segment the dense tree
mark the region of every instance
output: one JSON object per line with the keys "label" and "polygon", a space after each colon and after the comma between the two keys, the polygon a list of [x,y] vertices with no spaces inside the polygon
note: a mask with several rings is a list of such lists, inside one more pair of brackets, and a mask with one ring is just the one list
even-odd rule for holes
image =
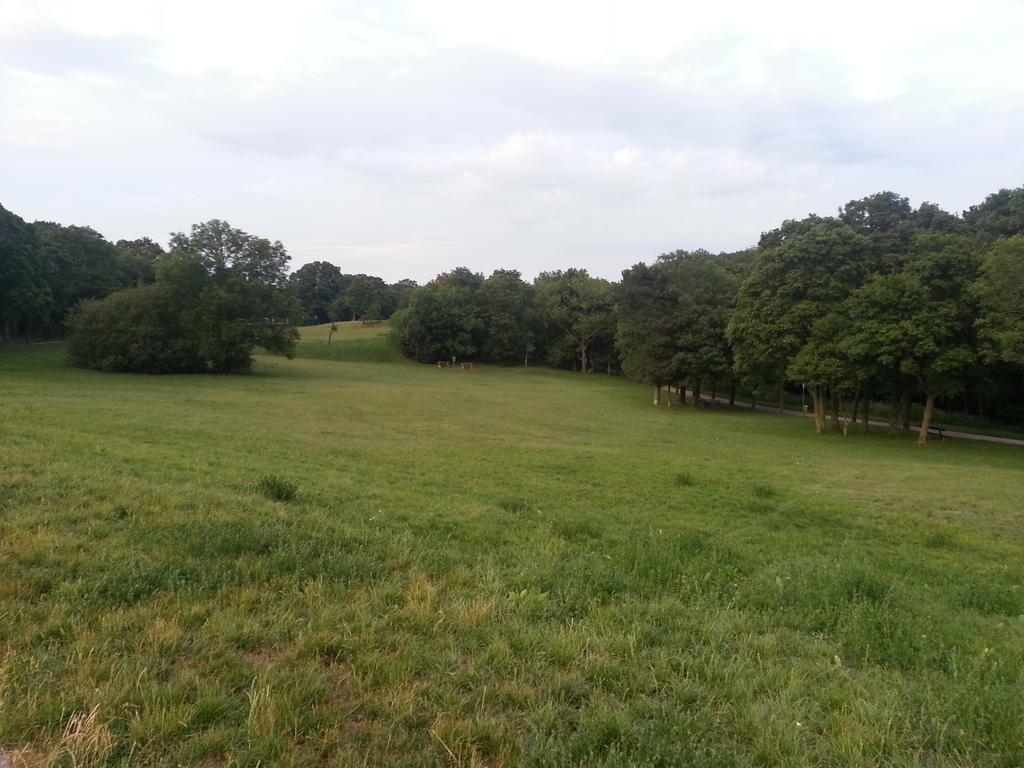
{"label": "dense tree", "polygon": [[[840,209],[839,219],[869,240],[869,244],[860,257],[863,275],[892,274],[902,268],[917,229],[917,218],[908,198],[889,191],[884,191],[848,203]],[[935,212],[927,212],[934,219]]]}
{"label": "dense tree", "polygon": [[154,281],[158,262],[165,253],[164,249],[157,243],[150,238],[145,237],[130,241],[122,239],[115,244],[117,259],[121,276],[121,282],[125,287],[145,285]]}
{"label": "dense tree", "polygon": [[664,265],[649,266],[640,263],[622,272],[622,279],[615,292],[616,346],[625,374],[654,386],[654,404],[660,404],[662,387],[673,383],[673,357],[676,351],[675,301]]}
{"label": "dense tree", "polygon": [[840,208],[839,219],[856,231],[865,234],[897,231],[913,218],[913,210],[908,198],[889,191],[883,191],[858,200],[851,201]]}
{"label": "dense tree", "polygon": [[292,296],[286,291],[288,255],[281,243],[254,237],[217,219],[193,226],[190,234],[172,234],[170,253],[159,262],[156,285],[118,292],[105,299],[85,304],[72,318],[72,356],[79,365],[106,370],[150,372],[230,372],[250,368],[254,348],[259,347],[273,353],[290,354],[297,336],[290,322],[297,309]]}
{"label": "dense tree", "polygon": [[402,309],[408,306],[413,292],[417,289],[418,285],[415,280],[407,279],[403,279],[388,286],[390,298],[389,303],[390,307],[389,316],[395,311]]}
{"label": "dense tree", "polygon": [[990,361],[1000,360],[1024,366],[1024,235],[1018,235],[995,243],[985,257],[981,269],[981,277],[972,285],[972,290],[981,307],[981,313],[977,325],[979,334],[983,341],[985,358]]}
{"label": "dense tree", "polygon": [[741,281],[742,263],[730,263],[729,256],[715,256],[706,251],[678,252],[661,256],[658,263],[666,273],[674,300],[673,318],[675,351],[672,362],[676,382],[688,381],[694,389],[695,403],[699,402],[702,384],[715,382],[722,378],[731,378],[733,365],[732,352],[726,333]]}
{"label": "dense tree", "polygon": [[514,364],[525,362],[534,349],[534,336],[536,321],[533,305],[533,288],[522,280],[520,273],[514,270],[496,270],[484,281],[480,297],[485,333],[481,351],[483,359],[502,364]]}
{"label": "dense tree", "polygon": [[990,195],[981,203],[971,207],[963,213],[964,220],[981,236],[989,240],[1024,234],[1024,186],[1013,189],[1002,189]]}
{"label": "dense tree", "polygon": [[349,316],[357,320],[380,320],[389,316],[393,310],[391,291],[381,278],[363,274],[348,276],[346,285],[342,293],[333,305],[335,317]]}
{"label": "dense tree", "polygon": [[[830,307],[845,299],[865,278],[865,254],[871,247],[870,241],[839,220],[810,217],[802,221],[788,221],[779,229],[763,235],[756,265],[740,290],[735,311],[728,326],[728,337],[733,349],[736,371],[754,386],[772,384],[781,389],[790,363],[809,340],[814,322],[825,315]],[[823,409],[826,393],[822,387],[812,387],[811,392],[817,410]]]}
{"label": "dense tree", "polygon": [[965,338],[963,322],[954,303],[947,301],[933,301],[926,286],[910,273],[877,277],[866,285],[853,298],[850,309],[857,318],[857,324],[850,333],[851,343],[870,345],[881,364],[915,379],[925,396],[925,405],[918,442],[926,442],[936,397],[957,392],[961,389],[965,370],[973,361],[973,353]]}
{"label": "dense tree", "polygon": [[42,260],[39,239],[34,229],[19,217],[0,206],[0,338],[8,339],[19,333],[24,333],[27,342],[31,339],[33,329],[44,325],[48,322],[53,302]]}
{"label": "dense tree", "polygon": [[116,248],[99,233],[89,227],[65,226],[51,222],[35,222],[33,226],[37,233],[42,247],[41,257],[53,297],[52,323],[59,328],[69,310],[82,301],[105,296],[129,284],[122,271]]}
{"label": "dense tree", "polygon": [[480,356],[485,333],[485,322],[479,299],[484,283],[483,276],[461,267],[438,277],[412,294],[408,307],[394,315],[394,333],[399,346],[405,354],[421,362],[448,361],[452,359],[476,359]]}
{"label": "dense tree", "polygon": [[537,312],[546,329],[548,362],[557,365],[573,360],[574,369],[577,362],[581,371],[588,374],[592,369],[594,348],[605,348],[610,355],[614,340],[613,298],[611,284],[605,280],[591,277],[584,269],[570,269],[563,271],[544,272],[535,280]]}
{"label": "dense tree", "polygon": [[968,229],[967,225],[962,219],[947,212],[938,206],[924,201],[914,213],[913,222],[917,231],[931,231],[951,234],[966,233]]}
{"label": "dense tree", "polygon": [[340,296],[344,286],[341,270],[333,264],[323,261],[314,261],[299,268],[289,277],[289,287],[299,300],[306,323],[322,324],[338,318],[332,315],[332,306]]}

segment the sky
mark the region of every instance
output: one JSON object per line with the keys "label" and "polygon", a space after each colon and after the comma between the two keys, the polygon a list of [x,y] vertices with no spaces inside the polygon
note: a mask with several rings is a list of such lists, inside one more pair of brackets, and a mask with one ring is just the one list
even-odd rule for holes
{"label": "sky", "polygon": [[92,226],[112,240],[149,236],[165,244],[169,233],[212,218],[285,244],[296,267],[320,259],[349,271],[425,281],[457,265],[483,272],[514,267],[530,279],[542,270],[582,267],[599,276],[617,279],[622,269],[676,249],[734,250],[755,244],[762,232],[809,213],[832,214],[845,202],[887,189],[958,213],[1000,188],[1024,185],[1024,0],[808,2],[689,2],[381,0],[377,2],[189,0],[0,0],[0,204],[26,218]]}

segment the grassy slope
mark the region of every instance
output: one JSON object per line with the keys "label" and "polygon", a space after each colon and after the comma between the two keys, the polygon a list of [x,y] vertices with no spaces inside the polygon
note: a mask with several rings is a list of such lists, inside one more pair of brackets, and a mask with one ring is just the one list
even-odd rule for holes
{"label": "grassy slope", "polygon": [[[0,348],[0,750],[28,746],[31,760],[60,752],[77,764],[186,765],[600,765],[1019,765],[1024,759],[1024,587],[1023,452],[1011,447],[951,441],[921,449],[886,437],[816,437],[805,420],[761,414],[652,409],[645,389],[619,380],[535,370],[450,371],[415,365],[264,359],[251,376],[157,377],[107,375],[67,368],[58,347]],[[283,505],[251,493],[251,483],[271,472],[299,482],[299,499]]]}
{"label": "grassy slope", "polygon": [[337,323],[338,330],[334,333],[330,344],[326,343],[329,335],[330,324],[305,327],[300,329],[301,338],[297,345],[296,354],[300,357],[348,362],[401,362],[405,360],[395,347],[389,343],[387,337],[391,330],[390,324],[386,322],[374,325],[365,325],[355,321]]}

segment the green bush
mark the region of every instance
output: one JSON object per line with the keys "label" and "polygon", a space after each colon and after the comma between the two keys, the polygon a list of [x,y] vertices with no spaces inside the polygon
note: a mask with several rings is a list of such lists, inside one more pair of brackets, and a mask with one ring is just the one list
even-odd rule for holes
{"label": "green bush", "polygon": [[198,340],[190,337],[173,308],[166,291],[162,286],[151,285],[117,292],[103,299],[84,303],[69,319],[70,340],[69,351],[72,361],[80,366],[106,371],[155,373],[190,372],[209,370],[200,354]]}
{"label": "green bush", "polygon": [[69,321],[71,359],[80,366],[107,371],[158,373],[231,372],[249,369],[255,347],[291,356],[298,333],[286,322],[295,307],[285,288],[285,268],[288,258],[282,247],[231,228],[217,220],[193,227],[192,236],[174,235],[171,252],[159,262],[156,284],[117,292],[101,300],[88,302],[79,307]]}

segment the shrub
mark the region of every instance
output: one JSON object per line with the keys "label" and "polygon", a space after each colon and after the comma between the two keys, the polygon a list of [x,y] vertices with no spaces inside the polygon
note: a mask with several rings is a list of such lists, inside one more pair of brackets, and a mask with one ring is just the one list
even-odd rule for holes
{"label": "shrub", "polygon": [[160,285],[150,285],[117,292],[103,299],[85,303],[74,312],[69,321],[70,337],[69,351],[73,362],[80,366],[106,371],[158,373],[203,371],[207,369],[200,357],[198,341],[192,338],[182,329],[167,292]]}
{"label": "shrub", "polygon": [[255,347],[290,356],[298,333],[285,321],[296,307],[285,289],[285,269],[288,259],[282,245],[247,235],[217,220],[193,227],[191,236],[174,235],[171,252],[159,262],[156,284],[120,291],[98,301],[87,302],[74,313],[70,321],[72,359],[77,365],[107,371],[158,373],[231,372],[249,369]]}

